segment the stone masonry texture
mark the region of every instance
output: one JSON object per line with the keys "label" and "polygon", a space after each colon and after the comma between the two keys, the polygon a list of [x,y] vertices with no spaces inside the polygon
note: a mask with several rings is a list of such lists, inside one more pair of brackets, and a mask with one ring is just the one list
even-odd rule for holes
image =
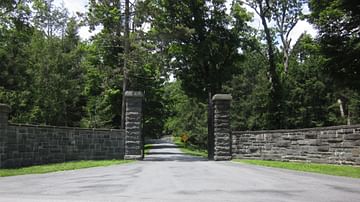
{"label": "stone masonry texture", "polygon": [[124,130],[94,129],[89,129],[47,126],[19,125],[11,124],[6,127],[0,127],[0,168],[8,168],[35,165],[39,164],[54,163],[77,160],[91,160],[114,159],[123,159],[124,155]]}
{"label": "stone masonry texture", "polygon": [[18,124],[8,124],[8,114],[10,111],[10,107],[4,104],[0,104],[0,168],[10,168],[34,165],[79,160],[93,160],[116,159],[124,159],[125,142],[125,131],[112,129],[91,129],[49,126],[22,125]]}
{"label": "stone masonry texture", "polygon": [[234,158],[251,159],[276,160],[283,161],[296,161],[320,163],[339,164],[360,165],[360,125],[355,125],[351,126],[340,126],[319,128],[315,128],[292,130],[255,131],[233,131],[232,136],[232,154]]}
{"label": "stone masonry texture", "polygon": [[8,124],[8,115],[10,111],[10,106],[0,103],[0,168],[10,168],[42,164],[81,160],[127,159],[142,159],[142,103],[143,93],[135,91],[128,91],[125,93],[126,99],[126,117],[125,130],[111,129],[90,129],[63,127],[13,124]]}
{"label": "stone masonry texture", "polygon": [[126,106],[125,129],[125,155],[124,159],[143,159],[142,127],[142,106],[143,96],[142,92],[136,91],[126,91],[125,95],[126,99]]}
{"label": "stone masonry texture", "polygon": [[231,140],[230,117],[230,110],[231,96],[227,94],[217,94],[213,96],[214,116],[214,160],[231,160],[232,157],[231,152]]}

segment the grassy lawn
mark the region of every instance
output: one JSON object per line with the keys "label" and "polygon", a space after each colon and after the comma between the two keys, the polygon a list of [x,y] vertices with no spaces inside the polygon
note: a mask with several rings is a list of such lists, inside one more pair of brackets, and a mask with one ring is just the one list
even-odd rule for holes
{"label": "grassy lawn", "polygon": [[200,149],[193,145],[183,143],[182,141],[181,143],[180,137],[174,137],[174,139],[173,140],[176,145],[180,147],[179,148],[183,153],[194,156],[199,156],[207,158],[208,156],[207,151],[203,149]]}
{"label": "grassy lawn", "polygon": [[91,160],[87,161],[78,161],[61,163],[42,165],[33,166],[20,168],[12,169],[0,169],[0,177],[9,176],[21,175],[30,174],[39,174],[53,172],[59,171],[72,170],[84,168],[96,167],[103,166],[107,166],[121,164],[132,162],[135,162],[132,160]]}
{"label": "grassy lawn", "polygon": [[288,162],[273,161],[259,160],[243,160],[237,159],[232,161],[237,162],[239,162],[256,165],[271,167],[281,168],[300,171],[319,173],[323,174],[339,176],[343,176],[356,178],[360,178],[360,167],[351,166],[343,165],[318,164],[314,163],[310,163]]}

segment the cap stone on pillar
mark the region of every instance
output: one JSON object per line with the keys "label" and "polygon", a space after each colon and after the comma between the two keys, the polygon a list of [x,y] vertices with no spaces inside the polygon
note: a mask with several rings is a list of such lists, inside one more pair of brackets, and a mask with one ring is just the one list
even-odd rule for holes
{"label": "cap stone on pillar", "polygon": [[125,97],[137,97],[142,98],[144,96],[142,92],[140,91],[126,91],[125,93]]}
{"label": "cap stone on pillar", "polygon": [[227,100],[231,101],[232,100],[232,96],[229,94],[215,94],[212,99],[212,100],[216,101],[214,100]]}

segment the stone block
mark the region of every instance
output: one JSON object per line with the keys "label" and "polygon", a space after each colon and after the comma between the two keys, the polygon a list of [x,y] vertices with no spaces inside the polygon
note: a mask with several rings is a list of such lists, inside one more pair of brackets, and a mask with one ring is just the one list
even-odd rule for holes
{"label": "stone block", "polygon": [[321,139],[325,139],[336,138],[340,136],[334,132],[336,131],[327,131],[329,132],[324,132],[319,135],[319,138]]}
{"label": "stone block", "polygon": [[338,130],[335,132],[338,134],[351,134],[355,133],[355,129],[351,128],[346,128]]}
{"label": "stone block", "polygon": [[314,163],[326,164],[330,163],[328,159],[324,159],[320,158],[318,159],[314,158],[316,159],[311,159],[311,162]]}
{"label": "stone block", "polygon": [[281,155],[273,154],[263,154],[262,159],[265,160],[280,160],[281,159]]}
{"label": "stone block", "polygon": [[280,142],[276,142],[274,145],[274,146],[279,147],[290,147],[291,143],[290,141],[278,141]]}
{"label": "stone block", "polygon": [[215,155],[214,158],[215,161],[228,161],[232,159],[232,156],[231,155],[223,156],[219,156]]}
{"label": "stone block", "polygon": [[360,148],[356,148],[352,149],[352,153],[351,151],[352,156],[359,157],[360,155]]}
{"label": "stone block", "polygon": [[297,142],[296,140],[297,144],[302,145],[309,145],[309,140],[298,140]]}
{"label": "stone block", "polygon": [[129,117],[127,115],[126,119],[126,122],[141,122],[141,117],[139,116]]}
{"label": "stone block", "polygon": [[318,146],[318,151],[321,152],[328,152],[329,150],[329,146],[328,145],[324,145],[322,146]]}
{"label": "stone block", "polygon": [[323,157],[319,154],[307,154],[307,157],[311,159],[319,159]]}
{"label": "stone block", "polygon": [[353,142],[354,146],[360,146],[360,140],[357,140]]}
{"label": "stone block", "polygon": [[299,138],[298,135],[291,133],[287,133],[289,134],[284,134],[282,137],[283,140],[294,140],[305,139],[303,138]]}
{"label": "stone block", "polygon": [[249,151],[250,153],[254,153],[260,150],[259,149],[258,147],[249,147]]}
{"label": "stone block", "polygon": [[351,148],[355,147],[354,142],[348,141],[343,141],[345,142],[335,143],[330,144],[331,147],[334,148]]}
{"label": "stone block", "polygon": [[130,155],[141,155],[142,153],[142,151],[141,150],[136,148],[137,149],[127,148],[125,150],[125,156]]}
{"label": "stone block", "polygon": [[307,160],[306,156],[291,155],[285,155],[287,156],[283,156],[282,159],[291,160],[306,161]]}
{"label": "stone block", "polygon": [[309,145],[312,146],[318,146],[322,145],[322,141],[319,139],[312,139],[308,140]]}
{"label": "stone block", "polygon": [[223,145],[215,145],[215,151],[223,151],[230,152],[231,149],[230,146],[226,145],[222,146]]}
{"label": "stone block", "polygon": [[316,139],[318,136],[319,135],[315,132],[309,132],[305,134],[305,139]]}
{"label": "stone block", "polygon": [[231,146],[230,141],[230,137],[226,138],[216,138],[215,141],[215,145],[223,145],[228,147],[230,144]]}
{"label": "stone block", "polygon": [[344,139],[347,140],[360,140],[360,133],[356,133],[354,134],[348,134],[344,135]]}
{"label": "stone block", "polygon": [[332,139],[328,139],[327,142],[332,143],[338,143],[343,141],[343,138],[330,138]]}
{"label": "stone block", "polygon": [[215,129],[220,130],[226,130],[227,129],[230,133],[230,123],[229,122],[227,123],[221,123],[215,122],[214,125]]}

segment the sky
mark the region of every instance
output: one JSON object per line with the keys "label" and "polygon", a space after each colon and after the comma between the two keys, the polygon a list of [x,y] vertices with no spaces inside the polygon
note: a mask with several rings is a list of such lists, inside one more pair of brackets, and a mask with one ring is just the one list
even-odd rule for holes
{"label": "sky", "polygon": [[[81,12],[83,13],[88,10],[87,9],[88,0],[55,0],[54,3],[59,6],[64,3],[64,7],[67,8],[71,16],[72,15],[76,15],[76,12]],[[92,35],[96,34],[96,32],[92,33],[89,32],[89,28],[87,27],[81,27],[79,31],[79,34],[82,39],[89,39]]]}
{"label": "sky", "polygon": [[[65,7],[69,10],[70,14],[76,15],[76,12],[85,12],[87,9],[88,0],[55,0],[55,4],[60,5],[63,3]],[[309,35],[316,36],[317,32],[312,25],[305,21],[299,21],[290,34],[290,38],[292,39],[291,44],[292,45],[294,44],[302,33],[306,31]],[[79,31],[80,37],[85,40],[90,38],[92,35],[96,34],[96,32],[90,33],[88,27],[82,27]],[[254,28],[261,29],[262,27],[260,19],[258,16],[254,15],[254,21],[250,23]],[[306,7],[304,10],[305,13],[309,11]],[[249,11],[253,13],[253,11],[249,8],[247,8]],[[230,5],[231,0],[228,0],[228,5]]]}

